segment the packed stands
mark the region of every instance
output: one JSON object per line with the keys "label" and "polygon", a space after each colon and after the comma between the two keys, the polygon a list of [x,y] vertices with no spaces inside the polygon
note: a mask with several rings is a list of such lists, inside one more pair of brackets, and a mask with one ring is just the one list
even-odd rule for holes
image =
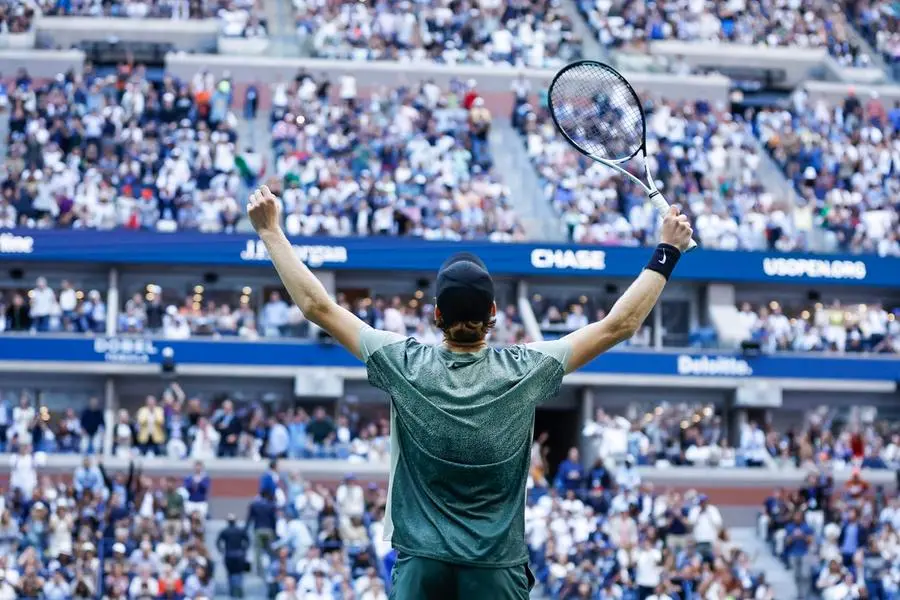
{"label": "packed stands", "polygon": [[[116,331],[123,334],[155,336],[170,340],[193,338],[217,339],[235,337],[251,340],[261,338],[313,338],[318,334],[296,305],[288,302],[280,291],[272,290],[258,308],[252,305],[249,286],[233,294],[206,294],[202,285],[193,286],[192,293],[180,296],[155,284],[148,284],[145,291],[133,294],[125,300],[117,316]],[[106,332],[107,308],[105,295],[97,290],[82,291],[67,280],[62,280],[57,289],[50,286],[45,278],[39,277],[30,290],[0,290],[0,332],[63,333],[102,334]],[[425,299],[425,292],[420,290],[408,297],[358,297],[350,301],[342,292],[337,299],[340,304],[374,327],[412,336],[426,343],[438,343],[443,336],[433,323],[433,305]],[[496,325],[491,334],[491,342],[497,344],[525,343],[529,340],[515,305],[507,305],[498,313]]]}
{"label": "packed stands", "polygon": [[628,0],[577,0],[579,10],[603,45],[627,50],[644,51],[648,42],[660,40],[674,40],[703,43],[754,45],[772,47],[825,48],[843,66],[869,66],[872,60],[862,49],[851,43],[846,18],[837,4],[815,0],[768,0],[744,3],[662,1],[650,3]]}
{"label": "packed stands", "polygon": [[[784,218],[780,203],[762,187],[755,174],[760,158],[749,125],[722,109],[702,100],[692,103],[663,100],[646,101],[648,150],[661,189],[670,201],[682,203],[692,214],[699,240],[704,247],[722,249],[764,249],[769,243],[768,230]],[[523,136],[527,151],[543,182],[547,198],[568,227],[570,239],[575,242],[620,245],[646,245],[654,239],[657,217],[642,188],[613,171],[580,155],[558,134],[545,107],[519,101],[513,123]],[[643,169],[634,172],[643,178]]]}
{"label": "packed stands", "polygon": [[238,199],[247,185],[254,182],[261,165],[260,155],[238,145],[236,116],[231,112],[233,89],[230,79],[218,79],[205,70],[186,82],[167,76],[160,82],[149,81],[144,67],[123,67],[114,75],[100,76],[87,67],[82,75],[67,73],[46,84],[35,83],[23,70],[15,88],[10,88],[10,142],[4,168],[0,209],[4,222],[26,227],[48,228],[129,229],[232,231],[243,216]]}
{"label": "packed stands", "polygon": [[900,73],[897,68],[900,63],[900,28],[898,28],[898,17],[900,17],[894,4],[883,0],[854,0],[845,3],[849,17],[855,26],[865,37],[874,49],[880,53],[890,69],[895,81]]}
{"label": "packed stands", "polygon": [[858,353],[897,353],[900,349],[900,309],[887,310],[880,303],[845,306],[836,300],[827,305],[818,301],[812,307],[787,312],[776,300],[755,309],[747,302],[740,307],[739,318],[741,328],[749,333],[749,338],[759,343],[764,350],[769,352],[782,351],[808,352],[819,351]]}
{"label": "packed stands", "polygon": [[78,289],[68,280],[62,280],[57,288],[52,287],[45,278],[39,277],[35,282],[34,287],[28,290],[0,290],[0,331],[17,332],[57,332],[62,331],[78,333],[103,333],[106,325],[106,295],[95,289],[86,291]]}
{"label": "packed stands", "polygon": [[541,68],[559,66],[580,57],[581,43],[569,19],[557,2],[542,0],[531,2],[519,0],[503,4],[499,2],[399,1],[391,0],[370,3],[350,2],[326,2],[319,0],[294,0],[298,36],[309,42],[314,54],[320,57],[358,60],[433,61],[444,64],[503,64]]}
{"label": "packed stands", "polygon": [[765,502],[759,521],[760,532],[769,543],[773,553],[791,570],[798,588],[802,593],[825,599],[857,597],[875,598],[895,595],[898,589],[896,539],[898,498],[879,486],[872,486],[857,469],[844,484],[836,484],[827,468],[810,473],[799,489],[776,489]]}
{"label": "packed stands", "polygon": [[285,225],[288,235],[408,235],[434,240],[489,239],[493,241],[522,240],[524,235],[506,188],[492,168],[493,160],[488,140],[492,118],[473,81],[453,83],[447,90],[428,80],[416,86],[360,92],[353,76],[342,76],[337,91],[338,103],[329,102],[330,83],[301,72],[293,82],[277,84],[273,92],[272,141],[278,178],[284,182]]}
{"label": "packed stands", "polygon": [[755,126],[761,140],[792,181],[805,204],[797,208],[794,219],[798,229],[806,231],[821,230],[827,237],[827,247],[834,250],[873,253],[883,256],[900,256],[900,228],[896,200],[900,185],[893,169],[891,153],[900,123],[900,106],[889,106],[874,92],[861,96],[852,91],[842,103],[832,105],[821,99],[813,101],[801,90],[793,94],[791,108],[762,110],[757,114]]}
{"label": "packed stands", "polygon": [[[38,479],[36,466],[28,453],[15,455],[12,491],[0,520],[5,537],[0,598],[46,598],[50,600],[105,598],[186,598],[243,597],[245,574],[265,581],[264,593],[273,598],[352,598],[362,600],[386,600],[385,585],[394,554],[378,534],[384,529],[385,491],[377,486],[364,489],[350,474],[335,491],[307,483],[296,473],[281,479],[275,460],[260,480],[260,495],[247,507],[246,520],[228,514],[225,524],[209,525],[211,479],[200,461],[183,480],[167,476],[156,482],[131,461],[127,471],[111,472],[87,456],[74,473],[71,485],[59,484],[48,476]],[[218,587],[215,572],[227,573]],[[19,529],[30,533],[18,536]]]}

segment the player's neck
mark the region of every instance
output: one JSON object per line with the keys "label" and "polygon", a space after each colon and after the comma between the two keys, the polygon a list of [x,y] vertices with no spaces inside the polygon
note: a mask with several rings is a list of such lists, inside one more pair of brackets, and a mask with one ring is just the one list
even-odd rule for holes
{"label": "player's neck", "polygon": [[452,352],[463,353],[470,353],[477,352],[487,347],[487,343],[486,340],[481,340],[477,342],[469,343],[461,343],[444,340],[443,347]]}

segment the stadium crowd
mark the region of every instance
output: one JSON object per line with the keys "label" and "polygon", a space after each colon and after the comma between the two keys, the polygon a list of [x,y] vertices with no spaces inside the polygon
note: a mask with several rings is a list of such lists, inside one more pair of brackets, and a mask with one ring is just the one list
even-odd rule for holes
{"label": "stadium crowd", "polygon": [[284,184],[285,229],[290,235],[407,235],[439,240],[486,239],[493,241],[523,240],[524,235],[507,189],[492,169],[493,161],[488,140],[492,116],[477,91],[476,82],[454,82],[445,90],[429,80],[415,86],[378,90],[361,96],[354,76],[340,77],[336,103],[330,97],[330,83],[301,72],[293,81],[277,84],[273,92],[272,137],[277,176]]}
{"label": "stadium crowd", "polygon": [[893,165],[898,142],[896,133],[900,127],[900,104],[890,107],[874,92],[863,98],[852,91],[843,102],[832,105],[823,99],[812,101],[803,89],[794,92],[790,108],[763,110],[757,113],[754,125],[761,140],[795,185],[801,202],[794,212],[794,228],[803,232],[822,231],[827,237],[827,247],[832,250],[874,253],[884,256],[900,256],[900,224],[896,199],[900,186]]}
{"label": "stadium crowd", "polygon": [[360,60],[433,61],[445,64],[503,64],[541,68],[560,66],[580,57],[581,43],[569,18],[558,2],[550,0],[499,2],[495,0],[476,2],[453,2],[446,0],[389,0],[378,2],[326,2],[322,0],[294,0],[297,31],[300,38],[318,57]]}
{"label": "stadium crowd", "polygon": [[[756,175],[760,159],[750,126],[729,113],[702,100],[692,103],[648,99],[646,103],[648,154],[661,189],[671,201],[680,202],[690,214],[700,241],[705,247],[723,249],[763,249],[773,246],[771,231],[787,219],[783,207],[761,184]],[[652,241],[658,218],[640,186],[576,152],[557,132],[548,113],[545,98],[535,107],[524,97],[517,95],[513,124],[523,136],[527,152],[543,182],[545,194],[567,227],[570,241],[616,245],[640,245]]]}
{"label": "stadium crowd", "polygon": [[243,196],[243,186],[254,181],[262,162],[259,154],[238,146],[235,116],[231,110],[234,89],[228,76],[218,79],[205,70],[186,82],[167,75],[159,82],[151,82],[143,66],[121,66],[115,75],[100,76],[87,64],[82,74],[68,72],[47,83],[35,83],[23,69],[7,91],[10,110],[10,141],[0,177],[0,228],[14,227],[116,229],[233,231],[242,214],[237,198]]}
{"label": "stadium crowd", "polygon": [[[394,556],[382,540],[384,491],[372,485],[367,491],[350,475],[336,492],[305,484],[298,475],[279,473],[278,458],[339,458],[352,462],[388,460],[390,449],[388,422],[382,418],[368,424],[352,414],[332,418],[320,407],[310,417],[300,408],[266,416],[257,406],[238,409],[228,400],[210,415],[197,400],[189,399],[177,384],[171,384],[158,400],[149,397],[132,418],[123,410],[113,432],[114,455],[128,460],[157,453],[196,460],[195,472],[181,482],[167,478],[156,484],[137,470],[110,476],[87,455],[69,487],[37,475],[44,451],[95,452],[102,438],[103,412],[95,401],[78,416],[71,408],[49,436],[51,418],[45,409],[35,409],[24,395],[12,412],[3,404],[0,417],[8,416],[6,437],[13,454],[9,519],[0,518],[0,527],[23,528],[22,546],[9,545],[22,557],[34,552],[35,574],[60,586],[120,587],[124,590],[166,584],[189,599],[212,590],[210,540],[202,540],[211,484],[202,463],[216,456],[244,456],[271,461],[244,527],[231,518],[218,544],[233,592],[242,587],[241,574],[250,570],[263,577],[272,598],[285,591],[318,589],[324,598],[368,598],[363,587],[382,595]],[[860,581],[859,565],[865,565],[865,585],[874,585],[871,575],[889,592],[896,583],[891,567],[874,563],[873,550],[892,562],[897,504],[854,475],[841,498],[831,504],[827,471],[844,467],[896,468],[900,461],[900,433],[887,421],[852,419],[840,426],[831,411],[815,411],[803,426],[783,433],[748,421],[741,429],[737,449],[727,445],[721,419],[710,406],[660,404],[649,412],[614,417],[600,409],[582,430],[594,463],[586,464],[574,447],[556,470],[547,462],[549,436],[539,433],[532,448],[525,528],[531,566],[543,591],[553,598],[671,598],[778,597],[746,554],[730,542],[719,511],[702,493],[659,490],[642,481],[638,466],[799,467],[815,472],[797,495],[778,492],[767,502],[760,526],[777,553],[795,573],[802,590],[813,582],[827,599],[845,598],[827,589]],[[24,561],[8,583],[16,589],[28,584],[29,566]],[[326,560],[328,567],[319,578],[309,560]],[[170,561],[165,554],[181,541],[182,554]],[[86,550],[93,544],[86,571],[78,551]],[[86,520],[101,536],[82,534]]]}
{"label": "stadium crowd", "polygon": [[572,447],[552,478],[546,463],[546,435],[540,435],[533,444],[526,517],[526,535],[532,568],[541,587],[553,600],[648,598],[655,600],[678,598],[750,598],[775,599],[775,592],[755,569],[749,556],[730,542],[719,510],[706,496],[692,490],[682,495],[669,490],[656,490],[652,484],[643,482],[633,456],[627,456],[623,466],[615,467],[612,455],[600,456],[593,465],[585,467],[576,448]]}
{"label": "stadium crowd", "polygon": [[880,53],[895,80],[900,76],[900,29],[898,20],[900,14],[893,2],[882,0],[854,0],[845,3],[848,15],[856,27],[876,51]]}
{"label": "stadium crowd", "polygon": [[601,44],[618,49],[644,51],[649,42],[666,40],[800,48],[827,48],[830,54],[843,66],[863,67],[871,65],[871,58],[858,46],[852,42],[846,17],[838,4],[813,0],[766,0],[751,2],[686,2],[671,0],[649,3],[633,0],[578,0],[579,11],[594,31]]}
{"label": "stadium crowd", "polygon": [[[897,530],[900,525],[900,498],[879,486],[872,486],[856,467],[844,485],[836,485],[827,467],[810,471],[805,482],[796,490],[776,489],[765,502],[759,518],[759,532],[769,543],[773,553],[791,570],[801,598],[813,597],[831,600],[850,598],[892,599],[900,592],[900,559]],[[847,452],[848,458],[858,465],[862,462],[861,444]]]}
{"label": "stadium crowd", "polygon": [[138,19],[148,18],[177,20],[198,19],[218,19],[221,26],[221,34],[230,37],[267,37],[266,21],[262,3],[258,0],[168,0],[160,3],[147,0],[119,0],[99,2],[84,0],[61,0],[57,1],[39,0],[35,2],[16,1],[4,3],[0,12],[0,30],[10,33],[22,33],[31,30],[37,16],[108,17]]}
{"label": "stadium crowd", "polygon": [[381,541],[384,524],[385,491],[375,486],[364,488],[349,474],[335,491],[305,483],[297,472],[283,477],[275,460],[260,478],[258,495],[248,507],[245,522],[230,514],[214,538],[210,520],[212,480],[200,460],[194,463],[193,472],[183,478],[163,477],[155,481],[130,460],[128,470],[110,474],[102,462],[85,457],[69,482],[49,476],[38,477],[39,466],[23,445],[21,453],[13,456],[10,490],[0,517],[2,540],[0,598],[39,598],[48,600],[129,599],[153,598],[205,600],[224,596],[245,597],[245,574],[252,573],[264,582],[265,596],[271,599],[362,600],[386,600],[385,581],[394,557],[388,545]]}
{"label": "stadium crowd", "polygon": [[774,301],[755,310],[749,303],[743,303],[738,314],[738,321],[735,325],[750,339],[757,341],[766,352],[795,351],[805,352],[814,351],[890,353],[900,352],[900,310],[887,311],[881,303],[844,306],[836,300],[827,305],[820,303],[788,315],[780,304]]}
{"label": "stadium crowd", "polygon": [[390,453],[389,426],[387,419],[376,417],[366,420],[355,412],[345,412],[332,419],[323,407],[316,407],[308,412],[302,407],[280,408],[258,403],[236,403],[229,399],[222,400],[214,407],[207,407],[198,397],[188,397],[176,381],[166,386],[160,396],[148,395],[136,410],[121,409],[116,413],[113,423],[107,423],[101,404],[94,398],[79,411],[72,406],[54,414],[45,406],[37,406],[25,392],[13,403],[7,396],[0,400],[0,449],[16,453],[23,448],[39,453],[82,453],[97,454],[104,451],[104,436],[108,435],[112,444],[106,450],[117,458],[130,459],[146,456],[164,456],[175,459],[209,460],[215,458],[243,457],[257,460],[277,458],[341,459],[351,462],[386,462]]}
{"label": "stadium crowd", "polygon": [[[312,338],[319,334],[318,329],[307,321],[297,306],[287,301],[280,291],[271,291],[257,311],[253,308],[246,287],[235,308],[231,303],[204,298],[201,286],[195,286],[194,292],[170,303],[173,294],[152,283],[145,293],[135,293],[125,302],[117,316],[116,331],[122,334],[159,336],[168,339],[241,337],[245,339],[272,338]],[[69,280],[62,280],[58,291],[52,288],[44,277],[38,277],[34,287],[26,292],[11,290],[5,294],[0,289],[0,332],[63,333],[101,334],[106,332],[107,308],[104,296],[98,290],[78,291]],[[341,292],[336,298],[339,304],[376,328],[414,337],[424,343],[437,344],[443,336],[433,323],[433,307],[422,290],[405,299],[398,295],[387,298],[379,296],[350,299]],[[500,309],[490,340],[493,344],[516,344],[530,341],[514,303]]]}

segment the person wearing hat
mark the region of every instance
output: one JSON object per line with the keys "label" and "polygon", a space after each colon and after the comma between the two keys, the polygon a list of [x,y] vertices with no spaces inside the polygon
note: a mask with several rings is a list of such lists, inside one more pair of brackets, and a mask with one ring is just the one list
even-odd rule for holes
{"label": "person wearing hat", "polygon": [[528,556],[524,528],[525,497],[536,406],[557,394],[564,375],[581,367],[635,333],[656,304],[676,263],[690,242],[692,230],[686,218],[673,207],[663,221],[660,243],[644,270],[602,321],[590,324],[558,340],[491,349],[486,340],[496,320],[495,285],[485,263],[472,253],[458,253],[446,260],[437,273],[434,321],[443,334],[443,344],[427,345],[400,334],[376,330],[331,299],[325,287],[299,259],[282,229],[281,203],[265,185],[251,195],[248,206],[249,219],[265,245],[282,282],[304,315],[365,364],[371,384],[391,394],[391,473],[383,533],[399,553],[392,572],[392,599],[436,600],[465,597],[499,600],[527,599],[534,580],[527,566]]}

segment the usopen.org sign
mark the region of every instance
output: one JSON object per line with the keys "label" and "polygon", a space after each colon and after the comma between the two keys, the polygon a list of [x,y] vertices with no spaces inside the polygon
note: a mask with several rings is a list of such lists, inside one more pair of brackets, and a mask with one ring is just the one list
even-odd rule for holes
{"label": "usopen.org sign", "polygon": [[107,362],[138,364],[145,364],[151,362],[151,357],[159,353],[152,340],[137,338],[96,338],[93,343],[94,352],[103,356],[103,360]]}
{"label": "usopen.org sign", "polygon": [[805,277],[814,279],[859,280],[865,280],[867,273],[866,263],[856,260],[835,260],[804,258],[791,258],[773,257],[763,259],[763,268],[766,275],[772,277],[783,277],[794,278]]}
{"label": "usopen.org sign", "polygon": [[[293,245],[294,250],[300,260],[312,267],[318,267],[329,264],[342,264],[348,262],[348,252],[346,247],[342,246],[314,245]],[[268,261],[270,257],[264,243],[260,240],[248,240],[240,254],[241,260],[247,262]]]}

